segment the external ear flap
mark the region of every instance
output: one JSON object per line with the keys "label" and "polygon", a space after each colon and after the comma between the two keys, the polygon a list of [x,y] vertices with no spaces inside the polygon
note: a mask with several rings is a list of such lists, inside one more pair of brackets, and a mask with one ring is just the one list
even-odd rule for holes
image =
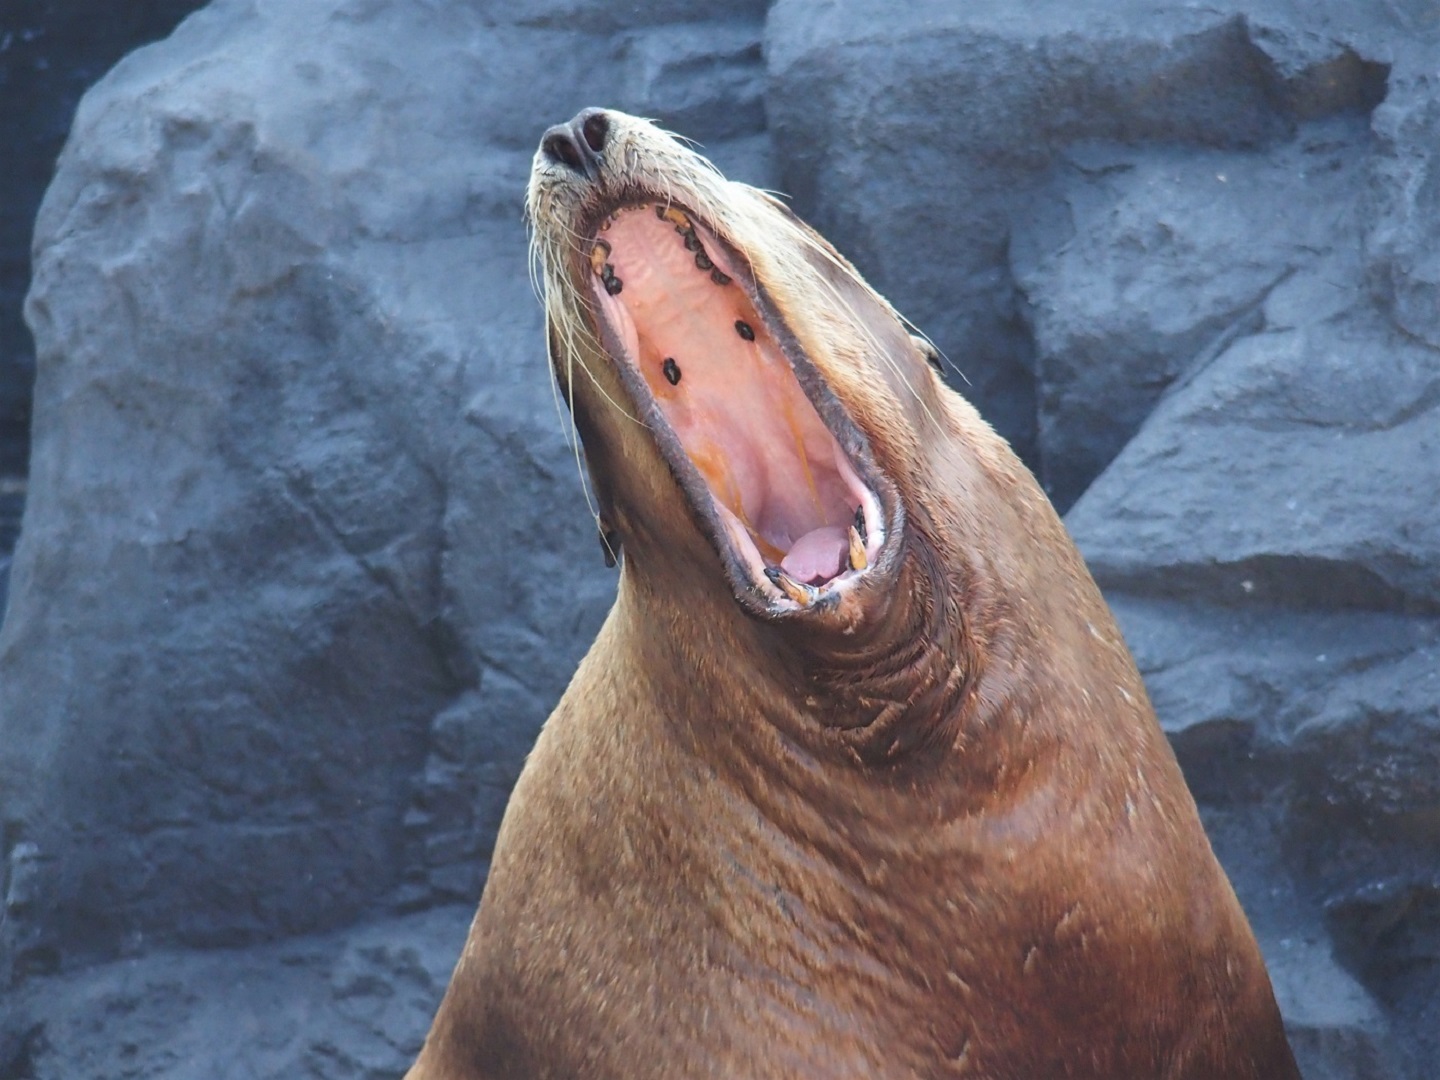
{"label": "external ear flap", "polygon": [[572,389],[570,384],[568,367],[563,358],[558,331],[553,320],[547,317],[547,352],[552,374],[566,403],[566,407],[573,413]]}
{"label": "external ear flap", "polygon": [[754,189],[756,194],[765,202],[795,223],[808,227],[787,203],[770,192],[760,189]]}
{"label": "external ear flap", "polygon": [[615,568],[622,551],[622,545],[618,534],[606,515],[602,514],[597,517],[597,527],[602,553],[602,557],[607,568]]}
{"label": "external ear flap", "polygon": [[927,339],[918,335],[911,334],[911,339],[933,369],[940,375],[944,375],[943,359],[937,347]]}
{"label": "external ear flap", "polygon": [[585,469],[589,476],[590,488],[599,506],[596,522],[603,560],[608,569],[616,566],[622,551],[622,541],[615,526],[610,493],[604,477],[597,473],[585,435],[588,425],[585,416],[575,410],[571,380],[572,369],[563,351],[554,321],[547,318],[547,349],[552,373],[574,421],[574,429],[584,451]]}

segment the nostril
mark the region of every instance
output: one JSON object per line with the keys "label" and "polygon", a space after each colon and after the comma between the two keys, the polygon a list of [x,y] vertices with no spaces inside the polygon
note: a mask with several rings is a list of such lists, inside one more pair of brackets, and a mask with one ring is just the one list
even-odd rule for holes
{"label": "nostril", "polygon": [[597,154],[601,153],[605,147],[609,132],[610,126],[608,118],[604,112],[597,110],[586,116],[580,126],[582,136],[590,149]]}
{"label": "nostril", "polygon": [[542,142],[542,149],[546,156],[557,162],[578,170],[582,168],[583,162],[580,152],[569,132],[564,130],[547,133]]}
{"label": "nostril", "polygon": [[583,170],[584,163],[582,153],[570,131],[565,128],[557,126],[545,135],[542,141],[542,152],[552,160],[577,170]]}

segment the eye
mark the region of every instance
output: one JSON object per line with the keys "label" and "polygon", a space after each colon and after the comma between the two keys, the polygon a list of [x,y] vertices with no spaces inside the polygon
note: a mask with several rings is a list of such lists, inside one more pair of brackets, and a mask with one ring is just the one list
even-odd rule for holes
{"label": "eye", "polygon": [[911,335],[913,341],[928,363],[937,374],[944,375],[944,361],[937,347],[927,339],[916,335]]}

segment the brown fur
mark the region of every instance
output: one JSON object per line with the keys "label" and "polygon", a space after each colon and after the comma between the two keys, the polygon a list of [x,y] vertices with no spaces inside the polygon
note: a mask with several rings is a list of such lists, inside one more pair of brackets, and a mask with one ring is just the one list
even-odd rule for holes
{"label": "brown fur", "polygon": [[[585,189],[538,160],[530,200],[547,279],[555,366],[569,390],[605,518],[626,552],[614,609],[540,737],[512,797],[475,924],[411,1080],[516,1077],[712,1077],[1265,1078],[1297,1077],[1262,960],[1112,617],[1048,500],[1002,440],[931,372],[897,316],[832,249],[762,194],[723,181],[654,127],[613,112],[602,181]],[[648,430],[621,414],[640,409],[603,350],[580,296],[586,265],[570,235],[594,201],[638,179],[688,205],[750,263],[758,290],[863,433],[905,519],[893,558],[877,583],[821,617],[771,618],[746,606]]]}

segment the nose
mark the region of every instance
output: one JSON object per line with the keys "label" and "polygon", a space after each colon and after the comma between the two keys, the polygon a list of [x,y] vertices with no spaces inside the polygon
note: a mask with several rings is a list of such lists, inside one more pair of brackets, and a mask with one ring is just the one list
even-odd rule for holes
{"label": "nose", "polygon": [[570,122],[553,126],[544,133],[541,143],[541,152],[550,162],[566,166],[593,181],[598,178],[602,154],[610,133],[610,121],[604,109],[593,108],[580,111]]}

